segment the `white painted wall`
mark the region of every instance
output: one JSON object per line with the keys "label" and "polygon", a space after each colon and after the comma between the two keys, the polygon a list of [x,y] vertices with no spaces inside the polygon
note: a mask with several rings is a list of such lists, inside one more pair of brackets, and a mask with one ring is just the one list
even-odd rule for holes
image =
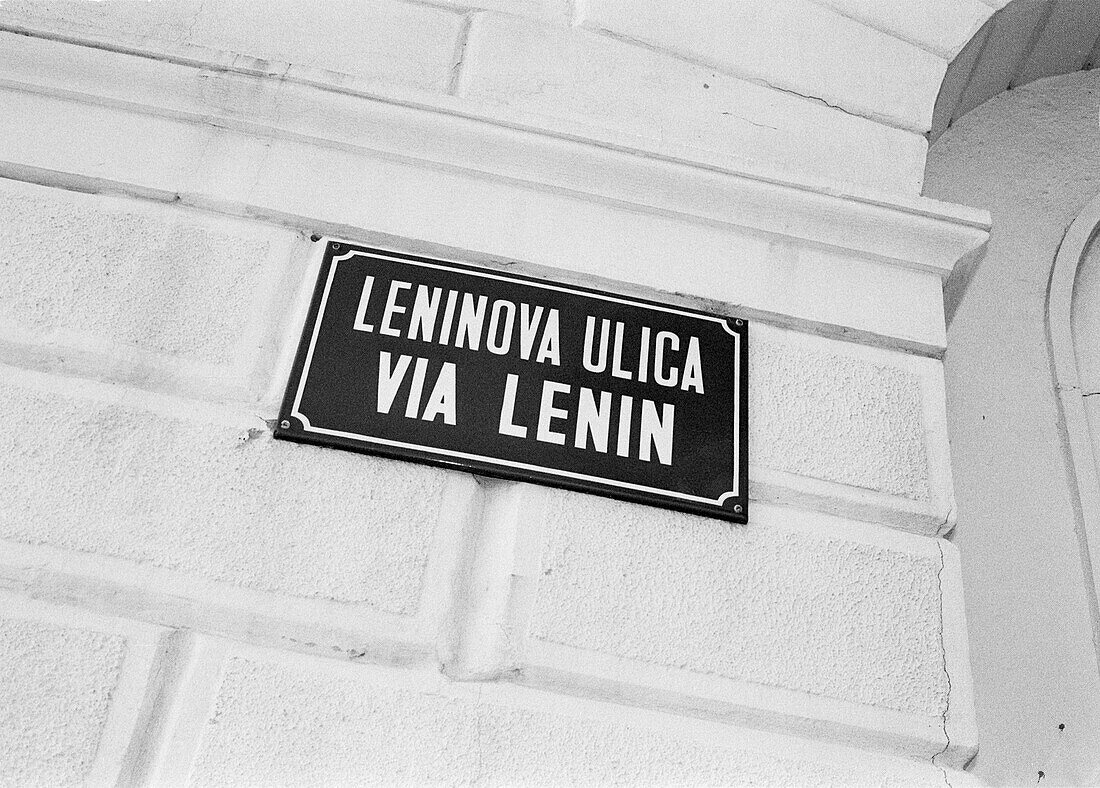
{"label": "white painted wall", "polygon": [[[962,119],[932,147],[925,179],[929,196],[990,209],[994,220],[992,239],[951,321],[945,366],[949,418],[959,525],[952,538],[961,553],[982,748],[973,771],[993,784],[1035,784],[1043,771],[1043,784],[1091,785],[1100,779],[1100,679],[1086,592],[1093,582],[1081,562],[1046,336],[1046,294],[1054,257],[1067,226],[1100,189],[1097,112],[1100,78],[1094,71],[1038,81],[999,96]],[[961,289],[951,288],[952,300],[958,300]]]}
{"label": "white painted wall", "polygon": [[466,106],[503,107],[596,130],[621,132],[642,143],[684,147],[698,155],[717,154],[801,180],[812,178],[910,194],[919,193],[932,107],[949,57],[993,11],[976,0],[923,0],[928,7],[901,15],[877,4],[754,0],[722,5],[709,2],[644,3],[603,0],[525,0],[521,2],[442,2],[428,5],[400,0],[325,2],[303,15],[296,0],[124,0],[82,1],[0,0],[0,28],[64,36],[186,60],[214,51],[261,59],[273,74],[285,74],[290,66],[342,74],[340,81],[387,92],[397,86],[431,95],[457,95]]}
{"label": "white painted wall", "polygon": [[[984,213],[917,197],[932,99],[958,30],[910,25],[861,3],[745,3],[729,14],[710,4],[532,3],[487,8],[398,2],[320,4],[307,15],[260,3],[5,3],[0,6],[0,400],[13,425],[0,433],[0,626],[20,667],[7,682],[0,782],[184,783],[538,780],[719,783],[973,784],[962,768],[977,747],[957,550],[942,537],[954,524],[944,404],[942,279],[987,239]],[[342,238],[696,306],[751,319],[752,517],[748,527],[271,439],[271,430],[324,244],[311,236]],[[977,23],[989,10],[961,2],[953,11]]]}

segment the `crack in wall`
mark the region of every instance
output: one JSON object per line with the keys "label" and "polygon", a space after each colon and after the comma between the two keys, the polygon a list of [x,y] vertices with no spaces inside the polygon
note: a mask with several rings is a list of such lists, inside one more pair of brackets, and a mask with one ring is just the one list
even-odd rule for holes
{"label": "crack in wall", "polygon": [[481,709],[484,687],[479,685],[474,710],[477,759],[477,771],[475,777],[471,782],[472,785],[478,785],[482,783],[484,772],[484,758],[482,733],[483,715]]}
{"label": "crack in wall", "polygon": [[783,87],[755,74],[747,73],[721,66],[697,56],[662,47],[640,38],[596,25],[589,28],[590,32],[668,57],[699,67],[713,70],[716,74],[721,73],[727,76],[801,98],[838,111],[853,117],[871,120],[900,128],[896,121],[877,118],[855,112],[817,96],[800,92],[791,88]]}
{"label": "crack in wall", "polygon": [[778,130],[777,127],[765,124],[757,123],[734,113],[727,111],[723,111],[719,113],[724,116],[729,116],[753,126],[763,128],[774,130]]}
{"label": "crack in wall", "polygon": [[818,96],[802,93],[793,89],[780,86],[760,77],[745,77],[746,81],[750,81],[776,91],[799,97],[839,111],[850,116],[860,118],[873,120],[875,119],[849,110],[837,104],[834,104]]}
{"label": "crack in wall", "polygon": [[451,71],[450,82],[447,89],[447,93],[452,96],[461,97],[464,91],[464,68],[467,48],[469,44],[472,25],[475,13],[466,13],[464,17],[458,35],[454,59]]}
{"label": "crack in wall", "polygon": [[199,4],[199,5],[184,34],[181,43],[190,44],[194,37],[194,32],[200,20],[205,12],[205,0]]}
{"label": "crack in wall", "polygon": [[942,728],[945,739],[944,747],[932,756],[931,763],[942,770],[945,785],[951,788],[946,768],[939,765],[936,761],[947,752],[951,745],[950,735],[948,731],[948,718],[952,693],[952,686],[951,677],[948,669],[946,647],[944,640],[944,607],[943,574],[946,563],[942,545],[938,540],[936,542],[940,557],[940,563],[937,573],[937,584],[939,592],[940,610],[939,642],[944,675],[947,683],[947,689],[942,716]]}

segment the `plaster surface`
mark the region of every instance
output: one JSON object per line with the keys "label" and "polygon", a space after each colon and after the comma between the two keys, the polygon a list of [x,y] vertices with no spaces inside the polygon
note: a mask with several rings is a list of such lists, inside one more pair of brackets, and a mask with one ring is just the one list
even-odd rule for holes
{"label": "plaster surface", "polygon": [[704,741],[688,737],[672,716],[660,731],[631,724],[629,711],[624,711],[617,722],[564,715],[550,708],[513,707],[483,701],[479,692],[432,692],[373,683],[344,672],[329,671],[324,661],[292,666],[231,656],[211,712],[191,776],[193,785],[264,784],[298,785],[484,783],[637,785],[641,784],[752,785],[830,785],[878,781],[853,764],[851,770],[781,755],[766,755],[737,747],[737,739]]}
{"label": "plaster surface", "polygon": [[280,228],[115,196],[83,194],[8,180],[0,180],[0,220],[6,228],[0,239],[0,339],[17,345],[73,349],[100,356],[100,373],[112,365],[104,357],[169,356],[178,366],[195,365],[222,379],[224,387],[236,381],[238,392],[256,385],[253,376],[268,372],[274,351],[269,336],[274,290],[292,262],[291,257],[296,234]]}
{"label": "plaster surface", "polygon": [[882,491],[922,502],[929,498],[928,460],[925,444],[924,405],[919,376],[905,367],[888,365],[861,356],[859,348],[845,349],[829,341],[761,328],[749,338],[750,463],[806,476]]}
{"label": "plaster surface", "polygon": [[1100,392],[1100,354],[1096,339],[1100,334],[1100,247],[1094,238],[1078,268],[1074,289],[1071,319],[1077,368],[1081,390],[1086,397],[1090,397],[1096,392]]}
{"label": "plaster surface", "polygon": [[[205,58],[188,65],[35,37],[0,32],[0,73],[17,84],[0,90],[0,144],[15,152],[0,170],[51,184],[71,182],[77,188],[151,191],[191,204],[353,238],[394,236],[405,245],[441,244],[533,268],[544,265],[572,274],[618,279],[626,287],[654,288],[731,305],[820,333],[927,354],[943,346],[941,271],[985,240],[985,215],[929,202],[849,191],[827,179],[798,186],[775,181],[766,172],[743,178],[735,161],[669,142],[667,146],[598,129],[503,113],[474,121],[461,115],[457,100],[403,95],[373,99],[372,88],[313,68],[283,72],[266,62],[210,51],[178,55]],[[119,139],[142,139],[141,146],[118,146]]]}
{"label": "plaster surface", "polygon": [[[436,91],[445,90],[450,82],[462,19],[461,14],[429,5],[382,0],[364,4],[348,0],[327,0],[302,14],[298,4],[289,0],[184,0],[144,2],[118,0],[90,3],[79,0],[6,0],[0,3],[0,12],[10,20],[33,26],[56,26],[149,44],[192,45],[229,51],[261,59],[294,63]],[[363,35],[367,30],[386,31],[381,35]]]}
{"label": "plaster surface", "polygon": [[260,419],[242,417],[238,425],[178,419],[118,403],[23,388],[0,384],[0,410],[20,414],[20,428],[0,435],[0,495],[6,503],[0,513],[0,535],[10,539],[126,558],[251,588],[298,596],[364,603],[389,613],[415,614],[446,473],[426,467],[274,440]]}
{"label": "plaster surface", "polygon": [[74,628],[52,626],[21,619],[0,619],[0,704],[0,786],[81,786],[90,771],[107,717],[111,695],[117,681],[126,646],[123,637]]}
{"label": "plaster surface", "polygon": [[[742,729],[692,718],[695,706],[658,710],[610,702],[600,718],[575,710],[594,703],[581,681],[541,695],[503,681],[449,682],[430,668],[428,690],[410,685],[410,659],[375,683],[365,662],[389,659],[380,620],[442,610],[454,599],[478,601],[441,622],[427,614],[391,627],[440,637],[414,656],[500,628],[517,609],[485,605],[484,576],[506,592],[525,584],[504,548],[470,557],[480,522],[461,534],[441,529],[458,570],[426,580],[447,472],[272,440],[256,398],[173,389],[169,398],[139,370],[124,379],[72,369],[59,349],[81,345],[105,368],[125,346],[166,357],[189,380],[188,360],[215,365],[228,378],[256,359],[225,348],[248,339],[256,286],[281,266],[248,273],[263,244],[230,218],[216,232],[186,206],[313,230],[451,246],[543,276],[547,266],[627,289],[652,288],[824,335],[931,355],[943,342],[938,272],[985,237],[982,220],[901,196],[915,191],[924,120],[918,94],[938,84],[939,58],[888,34],[800,0],[782,8],[763,2],[728,8],[599,2],[574,4],[562,54],[568,88],[554,95],[536,46],[517,52],[515,77],[551,99],[489,112],[462,96],[477,89],[477,19],[501,18],[440,2],[324,3],[305,15],[253,0],[131,4],[109,0],[101,4],[0,2],[0,25],[34,34],[1,33],[0,174],[71,188],[117,191],[174,202],[140,211],[127,200],[13,191],[6,210],[21,224],[5,342],[60,353],[48,364],[13,353],[0,370],[0,409],[19,414],[17,428],[0,434],[0,534],[18,556],[5,567],[16,588],[108,615],[151,617],[171,607],[167,621],[282,649],[277,659],[205,653],[195,632],[170,633],[149,650],[150,688],[134,678],[130,702],[141,714],[116,726],[132,767],[161,768],[152,752],[169,751],[198,784],[347,782],[916,783],[947,779],[929,760],[903,762],[882,737],[842,749],[818,740]],[[907,715],[938,735],[948,724],[942,554],[935,542],[859,523],[879,541],[776,528],[740,528],[568,494],[551,520],[533,635],[706,681],[717,676],[790,690],[797,730],[827,740],[810,701],[839,697],[876,723]],[[785,416],[819,424],[817,448],[854,467],[842,481],[920,499],[922,474],[911,380],[846,349],[801,359],[825,382],[867,388],[819,407],[794,398]],[[681,125],[665,113],[647,128],[644,115],[711,68],[700,57],[734,73],[675,104],[693,117]],[[595,118],[613,89],[604,67],[658,98]],[[828,473],[810,453],[787,450],[778,434],[770,458],[795,472]],[[764,164],[699,154],[699,139],[724,150],[750,140]],[[740,137],[709,113],[744,87]],[[602,29],[607,19],[650,25],[661,36],[655,45]],[[59,281],[34,266],[36,246],[60,240]],[[755,361],[784,393],[791,377],[778,350]],[[565,26],[560,6],[536,0],[513,7]],[[541,114],[564,95],[581,107],[560,123]],[[337,655],[346,662],[303,659],[292,648]],[[853,421],[866,410],[883,411],[863,433]],[[815,57],[821,48],[839,55],[823,75]],[[848,69],[853,52],[883,68]],[[87,330],[79,321],[79,296],[89,297]],[[827,766],[804,753],[834,750]],[[149,280],[148,256],[167,256]],[[773,174],[788,162],[796,184]],[[727,36],[736,20],[752,35]]]}
{"label": "plaster surface", "polygon": [[713,520],[570,493],[553,493],[549,498],[544,558],[530,631],[534,638],[702,674],[712,674],[918,714],[943,714],[948,689],[940,640],[940,556],[930,540],[930,551],[914,553],[758,525],[735,526]]}
{"label": "plaster surface", "polygon": [[897,129],[740,78],[718,68],[686,60],[666,51],[584,29],[538,24],[510,15],[483,13],[473,17],[460,88],[462,98],[624,131],[640,137],[735,155],[750,163],[771,162],[796,178],[814,175],[889,190],[919,193],[926,142],[918,135]]}
{"label": "plaster surface", "polygon": [[1100,677],[1086,597],[1087,578],[1080,557],[1047,345],[1045,298],[1055,252],[1070,221],[1100,189],[1100,131],[1096,126],[1100,73],[1093,71],[1040,80],[1001,95],[961,119],[932,147],[926,177],[928,196],[990,209],[994,220],[993,235],[950,324],[945,368],[958,518],[954,539],[961,553],[981,749],[972,771],[993,784],[1036,784],[1041,769],[1044,784],[1094,784],[1100,777]]}
{"label": "plaster surface", "polygon": [[[328,2],[300,20],[291,0],[185,0],[181,2],[39,2],[8,0],[0,3],[0,24],[42,35],[87,38],[161,57],[191,58],[201,50],[233,64],[247,61],[281,78],[301,68],[378,92],[413,90],[425,96],[455,95],[473,109],[486,101],[528,111],[543,121],[563,117],[593,129],[612,128],[642,139],[735,156],[745,167],[912,195],[920,191],[927,123],[922,99],[937,87],[945,61],[926,49],[959,34],[942,26],[921,32],[919,47],[893,31],[905,21],[875,12],[861,14],[868,22],[806,0],[777,4],[756,0],[718,11],[708,3],[679,3],[675,9],[610,2],[576,4],[558,0],[423,3],[379,0],[362,7],[347,0]],[[240,105],[213,72],[202,77],[207,99],[234,114]],[[871,63],[874,79],[847,65],[854,50]]]}
{"label": "plaster surface", "polygon": [[669,4],[655,0],[590,0],[586,4],[589,24],[716,66],[733,73],[765,76],[768,84],[867,117],[873,117],[920,132],[930,127],[933,95],[947,66],[944,60],[899,38],[879,32],[884,25],[865,25],[834,12],[822,4],[797,0],[719,4],[698,0]]}

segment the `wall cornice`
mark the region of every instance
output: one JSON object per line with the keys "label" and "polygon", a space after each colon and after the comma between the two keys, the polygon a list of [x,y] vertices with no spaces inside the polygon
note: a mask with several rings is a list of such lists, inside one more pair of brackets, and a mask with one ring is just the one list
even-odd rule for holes
{"label": "wall cornice", "polygon": [[[367,82],[331,72],[188,46],[153,50],[20,29],[0,33],[0,84],[5,90],[124,112],[158,117],[171,122],[238,132],[258,140],[278,140],[439,170],[460,176],[604,204],[612,208],[713,228],[752,243],[792,245],[824,265],[834,258],[904,272],[896,282],[946,278],[959,260],[979,253],[989,233],[989,216],[984,212],[925,199],[871,192],[846,185],[796,180],[750,161],[671,144],[658,145],[621,133],[471,103],[462,99]],[[943,327],[934,325],[939,307],[926,304],[919,325],[812,311],[750,298],[739,304],[747,312],[805,321],[820,332],[832,326],[850,338],[935,356],[943,350]],[[131,166],[106,166],[82,172],[26,150],[47,144],[16,133],[5,147],[7,168],[45,168],[102,178],[138,188],[187,193],[194,185],[144,177]],[[200,199],[239,204],[243,195],[209,177],[196,192]],[[638,283],[702,297],[671,277]],[[316,212],[299,216],[308,225],[336,219],[319,203]],[[253,203],[255,209],[281,211],[281,205]],[[927,300],[929,287],[907,297]],[[500,256],[497,249],[470,249]]]}

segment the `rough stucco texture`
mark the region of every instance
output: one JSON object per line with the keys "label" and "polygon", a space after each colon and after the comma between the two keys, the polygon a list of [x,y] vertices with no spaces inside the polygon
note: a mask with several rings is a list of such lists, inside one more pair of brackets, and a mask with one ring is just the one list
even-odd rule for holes
{"label": "rough stucco texture", "polygon": [[377,687],[341,674],[327,674],[322,665],[296,669],[235,658],[230,661],[192,773],[193,785],[484,784],[686,784],[823,785],[852,783],[853,775],[805,762],[769,758],[751,753],[640,728],[405,690]]}
{"label": "rough stucco texture", "polygon": [[258,351],[256,329],[271,321],[263,295],[289,262],[290,245],[296,235],[285,230],[136,200],[81,194],[0,179],[0,221],[6,229],[0,237],[0,332],[20,341],[48,341],[59,331],[95,344],[118,343],[142,350],[214,365],[250,367]]}
{"label": "rough stucco texture", "polygon": [[[116,38],[122,30],[126,39],[139,40],[143,46],[193,45],[243,54],[249,57],[286,62],[346,73],[366,79],[379,79],[442,92],[449,85],[462,18],[461,14],[417,4],[388,1],[327,0],[310,6],[310,13],[304,14],[296,0],[173,0],[169,2],[136,2],[129,0],[39,2],[35,0],[10,0],[0,4],[0,13],[29,26],[50,28],[60,23]],[[381,36],[371,31],[386,31]]]}
{"label": "rough stucco texture", "polygon": [[941,714],[946,705],[947,687],[940,640],[939,556],[932,553],[918,554],[756,525],[732,526],[711,520],[570,493],[554,493],[547,524],[547,543],[530,634],[535,638],[651,664],[793,689],[844,700],[921,714]]}
{"label": "rough stucco texture", "polygon": [[0,537],[128,558],[256,589],[369,604],[385,611],[402,614],[414,613],[436,519],[445,473],[429,468],[273,440],[267,432],[181,421],[129,407],[0,386],[0,411],[20,414],[20,429],[0,434]]}
{"label": "rough stucco texture", "polygon": [[[1035,784],[1039,769],[1047,775],[1042,784],[1091,785],[1100,782],[1100,682],[1088,596],[1095,580],[1082,565],[1065,451],[1051,369],[1046,320],[1046,302],[1053,263],[1068,225],[1100,190],[1100,130],[1097,126],[1100,71],[1092,70],[1032,82],[1001,94],[958,120],[933,146],[928,158],[927,192],[930,197],[989,209],[994,227],[986,253],[976,267],[949,328],[945,373],[958,524],[953,540],[960,549],[981,752],[972,770],[992,785]],[[1095,359],[1100,349],[1093,334],[1087,356]],[[958,297],[961,281],[947,291]]]}
{"label": "rough stucco texture", "polygon": [[873,362],[852,353],[833,352],[822,348],[838,344],[782,332],[755,331],[749,344],[750,464],[884,492],[923,502],[929,498],[928,464],[925,446],[922,395],[919,378],[908,370]]}
{"label": "rough stucco texture", "polygon": [[117,636],[75,629],[50,627],[34,622],[14,619],[0,621],[0,737],[0,786],[44,786],[81,785],[93,762],[109,708],[110,695],[116,683],[125,650],[125,641]]}

